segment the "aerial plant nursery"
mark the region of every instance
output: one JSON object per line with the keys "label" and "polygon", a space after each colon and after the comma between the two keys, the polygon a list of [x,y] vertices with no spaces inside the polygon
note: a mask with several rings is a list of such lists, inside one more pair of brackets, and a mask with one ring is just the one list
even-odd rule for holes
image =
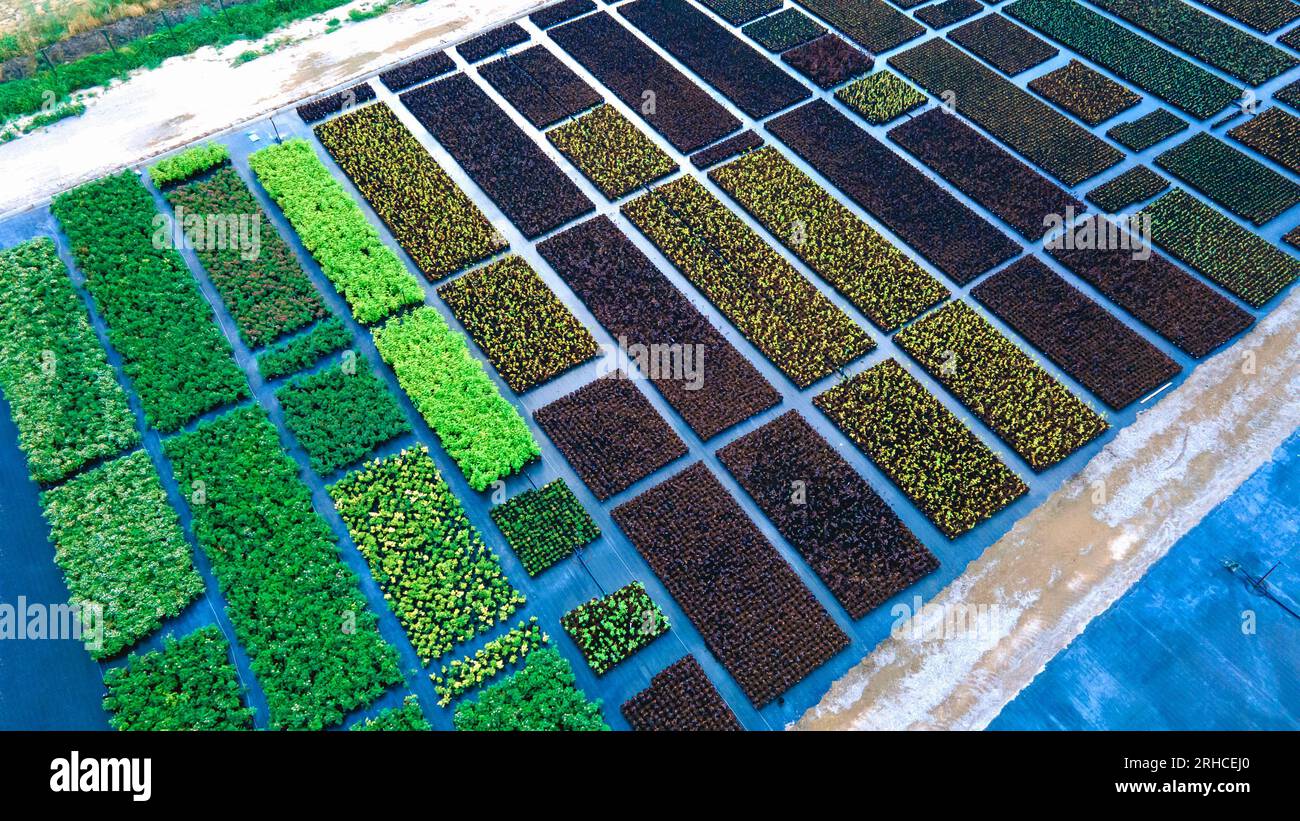
{"label": "aerial plant nursery", "polygon": [[[259,731],[383,731],[403,745],[420,733],[882,730],[1300,731],[1300,1],[1270,0],[491,0],[462,8],[446,0],[54,0],[0,18],[0,730],[93,732],[204,731],[255,756]],[[1155,759],[1119,746],[1096,790],[1250,792],[1250,771],[1177,744]],[[110,782],[85,750],[51,764],[49,792],[148,791],[142,771]]]}

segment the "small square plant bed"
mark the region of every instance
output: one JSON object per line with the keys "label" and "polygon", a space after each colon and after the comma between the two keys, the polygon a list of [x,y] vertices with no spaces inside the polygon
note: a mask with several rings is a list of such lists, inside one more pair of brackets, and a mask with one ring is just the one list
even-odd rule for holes
{"label": "small square plant bed", "polygon": [[597,675],[602,675],[668,631],[670,627],[668,618],[651,598],[641,582],[633,582],[607,595],[594,599],[565,614],[561,620],[561,624],[581,650],[589,665]]}
{"label": "small square plant bed", "polygon": [[837,91],[834,96],[872,125],[883,125],[924,105],[929,98],[889,70],[885,69],[855,81]]}
{"label": "small square plant bed", "polygon": [[511,548],[520,559],[529,575],[534,577],[600,536],[601,531],[563,479],[556,479],[537,489],[530,489],[491,509],[490,515],[502,532]]}
{"label": "small square plant bed", "polygon": [[598,499],[604,501],[687,453],[687,447],[626,374],[620,371],[591,383],[535,412],[535,419]]}
{"label": "small square plant bed", "polygon": [[827,32],[826,28],[813,20],[796,8],[791,7],[772,15],[755,21],[745,26],[742,31],[770,52],[779,53],[819,37]]}
{"label": "small square plant bed", "polygon": [[835,34],[827,35],[785,52],[782,56],[782,60],[823,89],[828,89],[869,72],[874,64],[874,58],[856,48]]}
{"label": "small square plant bed", "polygon": [[922,8],[915,13],[916,18],[936,30],[944,28],[971,17],[983,10],[985,6],[978,0],[945,0],[939,3]]}
{"label": "small square plant bed", "polygon": [[1098,186],[1087,193],[1086,199],[1108,213],[1117,213],[1125,209],[1151,199],[1168,189],[1170,185],[1169,181],[1159,174],[1144,166],[1139,165]]}
{"label": "small square plant bed", "polygon": [[673,159],[611,105],[604,104],[575,120],[547,132],[548,138],[611,202],[676,171],[678,167]]}
{"label": "small square plant bed", "polygon": [[284,411],[286,425],[309,455],[312,467],[320,476],[326,476],[340,468],[358,461],[377,446],[410,431],[410,427],[396,400],[385,386],[363,362],[342,365],[296,378],[277,391],[276,396]]}
{"label": "small square plant bed", "polygon": [[1139,104],[1142,100],[1141,96],[1076,60],[1072,60],[1066,66],[1032,80],[1028,85],[1034,91],[1078,117],[1090,126],[1096,126]]}
{"label": "small square plant bed", "polygon": [[1161,108],[1130,121],[1115,125],[1106,132],[1108,136],[1129,150],[1136,152],[1143,151],[1187,129],[1189,125],[1176,115],[1165,109]]}

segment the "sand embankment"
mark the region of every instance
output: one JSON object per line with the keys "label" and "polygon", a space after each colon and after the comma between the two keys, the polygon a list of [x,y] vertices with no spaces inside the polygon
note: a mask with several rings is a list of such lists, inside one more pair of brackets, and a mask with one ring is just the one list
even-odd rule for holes
{"label": "sand embankment", "polygon": [[797,729],[981,729],[1095,618],[1131,587],[1173,544],[1249,477],[1300,424],[1300,290],[1295,290],[1236,345],[1198,366],[1186,381],[1117,435],[1084,469],[988,549],[930,603],[939,606],[927,618],[989,606],[998,616],[939,640],[910,622],[836,682],[823,700],[792,726]]}
{"label": "sand embankment", "polygon": [[[369,7],[368,0],[358,1],[279,29],[256,43],[242,41],[220,49],[206,47],[184,57],[172,58],[156,69],[140,71],[87,99],[87,113],[0,146],[0,215],[22,209],[67,188],[279,109],[290,103],[443,44],[460,40],[480,29],[543,4],[543,0],[434,0],[359,22],[348,22],[348,9]],[[271,53],[235,67],[232,62],[241,52],[279,41],[290,42]],[[325,34],[330,17],[345,21],[340,29]]]}

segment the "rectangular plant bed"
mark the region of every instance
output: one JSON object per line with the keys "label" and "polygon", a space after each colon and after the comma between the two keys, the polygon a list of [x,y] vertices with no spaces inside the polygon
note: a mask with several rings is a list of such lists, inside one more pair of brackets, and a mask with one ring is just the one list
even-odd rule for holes
{"label": "rectangular plant bed", "polygon": [[825,101],[815,101],[778,117],[769,124],[769,130],[822,175],[956,282],[963,284],[1020,253],[1021,246],[874,137],[863,130]]}
{"label": "rectangular plant bed", "polygon": [[646,591],[643,583],[633,582],[605,596],[594,599],[566,613],[561,619],[561,624],[578,646],[589,665],[597,675],[602,675],[668,631],[670,627],[668,619]]}
{"label": "rectangular plant bed", "polygon": [[527,490],[492,508],[490,514],[530,576],[536,576],[601,535],[599,528],[563,479],[556,479],[539,488]]}
{"label": "rectangular plant bed", "polygon": [[720,660],[759,709],[777,698],[849,645],[849,639],[795,573],[703,463],[697,463],[614,510],[613,517],[698,630],[712,653]]}
{"label": "rectangular plant bed", "polygon": [[538,410],[533,414],[538,424],[598,499],[606,500],[687,453],[686,446],[629,378],[620,371],[596,380]]}
{"label": "rectangular plant bed", "polygon": [[801,389],[875,348],[873,340],[840,309],[693,177],[683,176],[623,205],[621,210],[728,319]]}
{"label": "rectangular plant bed", "polygon": [[466,74],[457,74],[400,95],[404,104],[528,239],[535,238],[592,210],[594,205],[542,150]]}
{"label": "rectangular plant bed", "polygon": [[704,441],[780,402],[780,394],[736,348],[730,343],[609,218],[599,216],[539,243],[538,250],[639,368],[639,375],[649,381]]}
{"label": "rectangular plant bed", "polygon": [[594,357],[598,347],[591,334],[573,315],[522,257],[512,255],[465,274],[440,287],[438,292],[513,391],[523,393]]}
{"label": "rectangular plant bed", "polygon": [[939,567],[939,562],[849,463],[796,411],[792,410],[719,450],[719,460],[809,564],[855,621]]}
{"label": "rectangular plant bed", "polygon": [[949,539],[962,535],[1027,493],[1029,487],[989,448],[897,362],[889,358],[814,398],[814,405],[827,415],[919,508]]}

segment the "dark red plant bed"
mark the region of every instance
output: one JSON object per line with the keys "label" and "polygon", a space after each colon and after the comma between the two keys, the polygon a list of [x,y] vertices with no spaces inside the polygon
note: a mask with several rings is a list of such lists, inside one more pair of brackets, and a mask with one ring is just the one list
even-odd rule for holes
{"label": "dark red plant bed", "polygon": [[719,140],[739,129],[741,122],[689,78],[676,69],[604,11],[574,20],[547,32],[554,41],[681,152],[690,153]]}
{"label": "dark red plant bed", "polygon": [[750,129],[736,135],[695,153],[690,158],[692,165],[701,170],[707,169],[722,162],[764,145],[763,138]]}
{"label": "dark red plant bed", "polygon": [[395,68],[380,74],[379,79],[390,91],[399,92],[425,81],[454,71],[456,67],[452,58],[442,51],[411,60]]}
{"label": "dark red plant bed", "polygon": [[[1191,357],[1202,358],[1253,324],[1253,316],[1153,250],[1148,259],[1136,259],[1132,251],[1123,249],[1081,250],[1051,249],[1051,255],[1078,276]],[[1102,218],[1089,216],[1085,223]]]}
{"label": "dark red plant bed", "polygon": [[523,234],[530,239],[545,233],[594,209],[593,204],[542,150],[466,75],[458,74],[400,95],[401,100],[429,132],[438,140]]}
{"label": "dark red plant bed", "polygon": [[869,72],[874,64],[874,59],[851,45],[837,35],[831,33],[782,54],[781,59],[823,89],[828,89]]}
{"label": "dark red plant bed", "polygon": [[855,621],[939,567],[938,561],[872,488],[797,411],[792,410],[718,451],[720,461],[815,571]]}
{"label": "dark red plant bed", "polygon": [[843,33],[854,42],[873,54],[890,50],[925,33],[926,28],[881,0],[795,0],[798,4],[824,20]]}
{"label": "dark red plant bed", "polygon": [[947,275],[962,284],[1021,253],[1022,247],[958,200],[884,144],[860,128],[825,101],[817,100],[777,118],[767,125],[770,131],[864,209],[870,212]]}
{"label": "dark red plant bed", "polygon": [[529,37],[528,33],[516,23],[513,22],[493,29],[456,46],[457,53],[468,62],[472,63],[480,61],[502,50],[527,41]]}
{"label": "dark red plant bed", "polygon": [[540,29],[547,29],[593,10],[597,7],[593,0],[563,0],[529,15],[529,20]]}
{"label": "dark red plant bed", "polygon": [[722,336],[692,304],[607,217],[601,216],[580,224],[538,244],[538,251],[589,309],[669,403],[704,441],[780,402],[780,394],[729,341]]}
{"label": "dark red plant bed", "polygon": [[850,644],[848,637],[705,465],[699,462],[612,511],[613,519],[621,527],[703,637],[711,652],[720,660],[759,709],[781,695]]}
{"label": "dark red plant bed", "polygon": [[603,98],[575,73],[542,45],[537,45],[485,64],[478,69],[480,75],[535,127],[542,129],[567,117],[575,115],[602,102]]}
{"label": "dark red plant bed", "polygon": [[363,82],[347,89],[334,93],[297,107],[296,111],[305,123],[314,123],[348,108],[374,100],[377,96],[368,82]]}
{"label": "dark red plant bed", "polygon": [[982,304],[1113,409],[1122,410],[1176,376],[1182,369],[1160,350],[1071,285],[1035,257],[1026,257],[981,283],[970,293]]}
{"label": "dark red plant bed", "polygon": [[682,732],[695,731],[739,731],[744,730],[733,713],[693,656],[688,655],[653,676],[648,688],[635,695],[621,706],[621,712],[634,730]]}
{"label": "dark red plant bed", "polygon": [[686,446],[629,378],[620,371],[592,382],[536,411],[534,418],[598,499],[605,500],[687,453]]}
{"label": "dark red plant bed", "polygon": [[1026,29],[998,14],[989,14],[965,24],[948,33],[948,38],[1007,74],[1015,75],[1048,61],[1059,54],[1059,50]]}
{"label": "dark red plant bed", "polygon": [[1087,206],[1051,181],[954,116],[939,108],[934,108],[892,129],[888,136],[960,190],[1007,222],[1026,239],[1038,240],[1047,232],[1049,225],[1045,218],[1054,215],[1063,216],[1069,207],[1083,213]]}
{"label": "dark red plant bed", "polygon": [[811,92],[741,39],[683,0],[634,0],[618,7],[619,14],[734,103],[747,115],[760,119],[810,97]]}

